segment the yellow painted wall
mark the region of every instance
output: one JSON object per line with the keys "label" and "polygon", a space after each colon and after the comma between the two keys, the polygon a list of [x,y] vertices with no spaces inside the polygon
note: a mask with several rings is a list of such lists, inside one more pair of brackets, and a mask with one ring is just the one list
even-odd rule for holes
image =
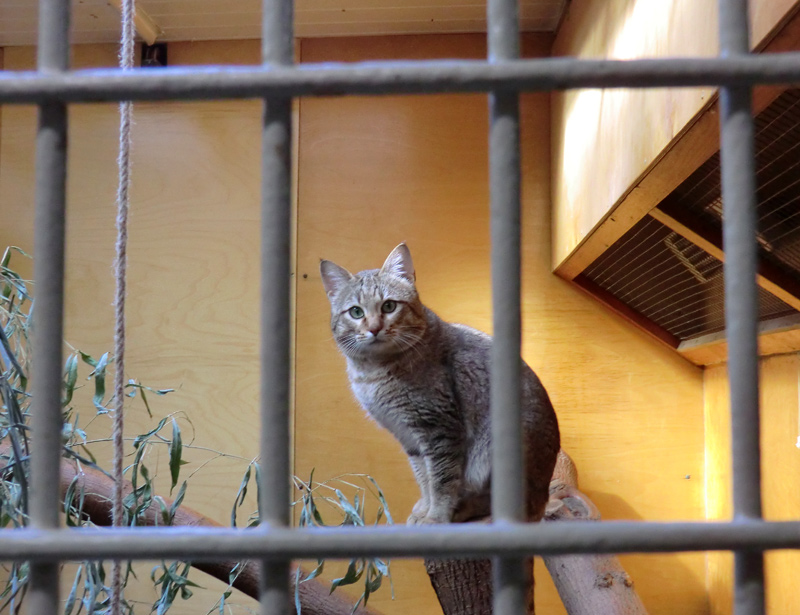
{"label": "yellow painted wall", "polygon": [[[301,476],[314,467],[320,477],[357,468],[374,474],[385,488],[397,517],[405,518],[417,496],[412,474],[398,444],[364,416],[349,392],[342,358],[338,355],[328,328],[329,309],[318,275],[319,258],[329,258],[353,271],[378,266],[398,242],[407,241],[415,261],[421,298],[444,318],[490,330],[487,160],[486,149],[487,107],[484,95],[450,96],[310,99],[301,101],[298,236],[296,464]],[[550,273],[549,98],[544,94],[523,98],[524,295],[524,356],[547,386],[560,418],[564,446],[576,459],[583,487],[608,519],[703,519],[701,372],[595,305],[593,301]],[[634,556],[622,558],[651,613],[706,613],[704,555]],[[455,36],[303,41],[302,61],[437,57],[480,57],[485,53],[481,36]],[[375,602],[388,613],[436,613],[420,563],[397,568],[397,605]],[[538,593],[542,613],[562,613],[550,589]],[[534,36],[527,42],[530,54],[548,51]]]}
{"label": "yellow painted wall", "polygon": [[[320,256],[354,269],[377,266],[396,243],[407,240],[414,256],[423,300],[445,318],[490,330],[486,97],[481,95],[306,99],[300,103],[297,283],[296,473],[323,479],[341,472],[368,472],[380,480],[396,518],[404,520],[418,494],[406,461],[392,438],[367,420],[349,393],[343,364],[328,331],[328,308],[317,271]],[[131,223],[128,373],[150,385],[180,389],[154,405],[157,413],[186,411],[196,427],[195,445],[232,454],[206,466],[193,477],[186,503],[225,524],[246,459],[256,456],[259,137],[260,104],[249,102],[136,104],[133,207]],[[577,462],[582,486],[608,519],[700,519],[704,517],[702,376],[699,370],[638,332],[550,273],[550,114],[548,94],[523,97],[524,243],[524,355],[548,388],[560,418],[564,445]],[[85,105],[71,108],[67,297],[67,339],[84,349],[97,354],[111,347],[112,260],[117,119],[114,105]],[[0,151],[0,241],[32,249],[32,173],[35,114],[31,107],[2,107]],[[707,614],[703,554],[622,557],[650,613]],[[483,36],[455,35],[303,41],[302,61],[484,56]],[[377,594],[373,604],[386,613],[436,613],[438,608],[419,562],[395,562],[395,603]],[[170,44],[170,63],[258,62],[258,43]],[[76,65],[115,63],[113,47],[76,49]],[[563,613],[540,564],[539,612]],[[138,405],[128,411],[128,434],[140,433],[152,424]],[[31,50],[7,50],[7,67],[30,66]],[[550,39],[532,36],[525,41],[529,55],[547,55]],[[193,448],[186,451],[194,469],[214,454]],[[93,433],[108,434],[108,420],[100,417],[92,426]],[[165,452],[161,451],[160,474],[165,474]],[[216,597],[209,595],[202,604],[208,610]]]}
{"label": "yellow painted wall", "polygon": [[[559,266],[643,177],[670,144],[708,103],[715,90],[707,87],[641,90],[577,90],[553,94],[553,189],[554,223],[553,266]],[[630,59],[655,57],[712,56],[718,53],[717,0],[572,0],[553,46],[553,55],[586,58]],[[752,0],[751,4],[751,39],[756,48],[796,4],[798,0]],[[666,183],[674,179],[677,184],[682,178],[668,177]],[[649,189],[664,188],[653,184]]]}
{"label": "yellow painted wall", "polygon": [[[800,516],[800,498],[797,487],[800,482],[800,452],[797,447],[800,428],[798,421],[798,380],[800,376],[800,356],[793,354],[764,358],[760,364],[761,408],[762,498],[764,517],[769,520],[797,520]],[[705,375],[706,452],[707,502],[709,519],[730,520],[732,513],[730,426],[727,366],[721,365],[706,369]],[[796,581],[800,572],[800,553],[793,551],[775,551],[766,554],[767,612],[776,614],[797,612],[800,602],[796,589]],[[712,615],[727,615],[732,612],[733,558],[731,554],[709,554],[708,586]]]}
{"label": "yellow painted wall", "polygon": [[[258,232],[260,177],[260,104],[252,101],[225,102],[137,104],[134,111],[132,208],[130,217],[127,373],[148,385],[178,389],[166,398],[150,399],[155,417],[177,412],[185,443],[199,448],[185,447],[184,477],[221,451],[232,456],[214,460],[192,477],[184,503],[227,526],[233,501],[248,460],[257,455],[258,349]],[[94,356],[112,349],[113,260],[118,122],[117,105],[74,105],[70,109],[65,339]],[[14,244],[32,252],[35,109],[25,106],[3,106],[0,139],[0,245]],[[259,62],[259,42],[196,44],[170,44],[170,59],[175,65],[202,62]],[[189,577],[211,590],[174,609],[177,614],[205,612],[212,608],[225,586],[195,571]],[[75,47],[74,66],[114,65],[117,60],[114,46]],[[130,403],[126,415],[126,435],[132,437],[155,426],[139,400]],[[157,471],[160,493],[168,493],[166,447],[156,448],[151,456],[150,470]],[[6,69],[31,66],[35,58],[31,49],[8,48],[5,55]],[[110,433],[110,418],[101,415],[88,426],[89,438],[106,438]],[[94,414],[90,395],[83,394],[80,424],[85,427]],[[150,564],[139,567],[143,588],[149,587]],[[99,444],[100,458],[110,459],[109,447]],[[254,601],[237,596],[236,602],[254,609]],[[250,501],[244,509],[244,521],[254,507]],[[146,601],[148,592],[130,594]],[[194,430],[181,416],[191,417]]]}

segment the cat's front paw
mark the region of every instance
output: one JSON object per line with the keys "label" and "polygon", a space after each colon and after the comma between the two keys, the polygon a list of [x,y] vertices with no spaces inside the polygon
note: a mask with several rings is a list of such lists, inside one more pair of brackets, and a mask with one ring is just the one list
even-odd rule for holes
{"label": "cat's front paw", "polygon": [[407,519],[407,525],[410,526],[426,525],[435,524],[440,522],[426,515],[420,517],[413,514]]}
{"label": "cat's front paw", "polygon": [[446,511],[440,511],[438,514],[430,510],[424,516],[418,516],[413,513],[407,520],[407,525],[418,525],[441,524],[445,524],[451,522],[451,515]]}
{"label": "cat's front paw", "polygon": [[412,513],[407,519],[406,524],[407,526],[411,526],[420,525],[425,517],[423,516],[418,516]]}
{"label": "cat's front paw", "polygon": [[412,516],[421,517],[419,518],[426,516],[430,507],[428,500],[421,498],[415,504],[412,509]]}
{"label": "cat's front paw", "polygon": [[419,499],[412,508],[412,512],[407,521],[407,525],[417,525],[427,516],[429,509],[429,502],[424,499]]}

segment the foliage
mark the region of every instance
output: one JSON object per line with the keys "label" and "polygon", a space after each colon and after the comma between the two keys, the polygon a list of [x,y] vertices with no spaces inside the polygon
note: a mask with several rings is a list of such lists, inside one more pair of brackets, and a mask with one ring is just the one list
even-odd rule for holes
{"label": "foliage", "polygon": [[[32,351],[31,340],[32,318],[35,303],[31,290],[32,284],[8,266],[13,252],[30,257],[18,248],[8,248],[0,261],[0,467],[0,529],[25,527],[28,523],[30,406],[31,396],[28,385]],[[192,424],[187,416],[179,413],[161,417],[153,429],[132,439],[132,460],[124,470],[133,488],[124,500],[124,524],[128,526],[144,525],[144,513],[154,505],[160,512],[160,524],[171,525],[187,491],[187,480],[181,480],[181,469],[186,463],[182,453],[193,444],[184,443],[180,423]],[[64,366],[62,407],[63,427],[62,442],[63,456],[106,473],[98,464],[91,446],[99,440],[87,440],[86,427],[81,425],[75,394],[85,381],[90,382],[94,417],[114,412],[106,391],[106,374],[115,360],[108,352],[97,358],[71,347]],[[378,503],[375,523],[392,521],[384,495],[373,478],[365,475],[349,475],[314,484],[312,476],[307,483],[294,478],[300,496],[294,505],[300,509],[299,526],[326,526],[318,506],[319,502],[336,513],[336,522],[327,525],[364,525],[365,503],[369,492]],[[103,562],[85,560],[77,565],[73,582],[64,604],[64,615],[109,613],[110,591]],[[190,562],[164,562],[153,568],[150,577],[159,595],[154,604],[147,606],[150,613],[165,614],[178,597],[189,599],[196,584],[188,578]],[[364,579],[364,591],[359,602],[366,604],[370,594],[377,590],[385,576],[390,578],[388,563],[378,559],[358,559],[350,562],[347,574],[333,582],[331,590]],[[14,563],[6,568],[6,581],[0,592],[0,612],[15,615],[21,610],[29,579],[28,563]],[[155,446],[166,446],[169,458],[170,495],[177,486],[177,494],[170,505],[154,492],[155,475],[147,465],[148,452]],[[66,490],[62,503],[67,527],[92,527],[93,523],[84,510],[85,496],[77,479]],[[154,417],[147,395],[164,396],[173,389],[155,389],[130,379],[126,386],[127,398],[140,397],[149,416]],[[251,475],[259,475],[258,463],[250,461],[235,499],[231,521],[236,526],[236,510],[244,504]],[[224,614],[236,578],[243,568],[239,565],[231,571],[229,586],[212,610]],[[296,578],[298,583],[317,577],[323,571],[324,563],[322,559],[306,579]],[[128,561],[123,580],[123,588],[135,574]],[[352,504],[341,492],[346,486],[355,490]],[[133,614],[135,605],[123,599],[123,613]],[[258,524],[258,512],[249,516],[248,525]],[[215,458],[230,456],[212,450]],[[361,480],[361,487],[344,479]]]}
{"label": "foliage", "polygon": [[[293,476],[293,485],[300,495],[291,505],[298,512],[297,523],[299,527],[321,528],[326,527],[363,526],[368,524],[367,520],[374,514],[374,525],[393,522],[384,494],[374,477],[366,474],[345,474],[320,482],[314,482],[312,469],[308,482]],[[354,558],[349,562],[345,576],[332,580],[331,593],[338,587],[355,584],[363,579],[363,591],[353,608],[352,613],[362,604],[366,606],[370,595],[380,588],[385,577],[389,579],[393,600],[394,590],[388,561],[377,558]],[[254,462],[248,466],[239,488],[231,513],[231,525],[237,527],[237,510],[245,499],[252,474],[256,474],[256,485],[260,484],[258,477],[260,470],[259,465]],[[299,585],[317,577],[324,571],[325,560],[319,559],[315,568],[303,579],[299,566],[295,574],[295,606],[297,613],[301,615]],[[248,527],[259,524],[259,516],[257,511],[248,517]],[[368,500],[378,503],[374,513],[367,510],[366,504]],[[342,491],[347,490],[353,492],[352,501]]]}

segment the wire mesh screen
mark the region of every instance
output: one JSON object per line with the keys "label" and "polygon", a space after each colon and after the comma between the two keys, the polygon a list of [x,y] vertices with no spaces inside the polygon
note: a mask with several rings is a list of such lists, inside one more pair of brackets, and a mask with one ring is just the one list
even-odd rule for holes
{"label": "wire mesh screen", "polygon": [[[755,118],[757,189],[758,242],[763,258],[767,258],[796,279],[800,279],[800,172],[800,89],[788,89]],[[722,217],[722,201],[720,191],[720,162],[718,152],[702,165],[672,193],[670,206],[683,208],[705,223],[721,229]]]}
{"label": "wire mesh screen", "polygon": [[[660,222],[648,216],[631,229],[583,273],[587,278],[644,317],[682,341],[693,337],[723,330],[725,326],[723,263],[690,241],[679,235]],[[766,320],[796,313],[794,309],[767,291],[758,289],[759,319]]]}

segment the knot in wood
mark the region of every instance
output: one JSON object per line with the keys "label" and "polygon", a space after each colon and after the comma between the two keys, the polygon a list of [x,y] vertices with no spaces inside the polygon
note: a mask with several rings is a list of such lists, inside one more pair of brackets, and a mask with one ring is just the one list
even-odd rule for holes
{"label": "knot in wood", "polygon": [[601,589],[611,588],[616,583],[628,588],[633,588],[633,582],[629,575],[624,571],[615,571],[613,572],[607,572],[601,575],[599,575],[595,578],[594,587]]}

